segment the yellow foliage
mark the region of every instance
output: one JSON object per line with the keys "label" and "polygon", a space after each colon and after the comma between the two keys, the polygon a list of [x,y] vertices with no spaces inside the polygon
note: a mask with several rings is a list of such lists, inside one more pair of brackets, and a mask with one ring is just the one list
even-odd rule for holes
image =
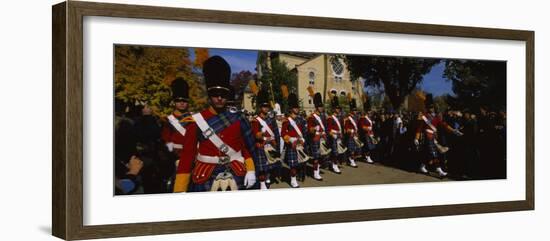
{"label": "yellow foliage", "polygon": [[281,92],[284,99],[287,99],[289,95],[288,88],[286,85],[281,85]]}
{"label": "yellow foliage", "polygon": [[195,51],[195,55],[194,66],[195,66],[199,68],[202,68],[204,61],[206,61],[209,57],[209,50],[206,48],[195,48],[194,53]]}
{"label": "yellow foliage", "polygon": [[250,79],[252,80],[249,80],[249,84],[248,84],[251,91],[254,95],[257,95],[259,91],[259,88],[254,79]]}

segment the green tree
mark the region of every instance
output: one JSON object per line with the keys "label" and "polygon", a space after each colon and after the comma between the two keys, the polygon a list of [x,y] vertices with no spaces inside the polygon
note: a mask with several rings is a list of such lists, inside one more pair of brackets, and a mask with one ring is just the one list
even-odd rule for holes
{"label": "green tree", "polygon": [[433,98],[434,104],[436,107],[438,111],[444,111],[449,110],[449,106],[447,102],[448,95],[440,95],[442,96],[437,96]]}
{"label": "green tree", "polygon": [[[280,87],[284,85],[288,87],[289,92],[297,93],[297,84],[298,80],[297,73],[294,71],[289,69],[284,61],[280,61],[278,58],[274,58],[269,61],[271,66],[262,69],[262,74],[259,80],[260,84],[259,83],[260,88],[265,88],[272,89],[274,97],[275,102],[280,103],[283,112],[286,112],[288,107],[287,100],[283,98],[283,94]],[[259,54],[259,58],[265,58],[265,54]]]}
{"label": "green tree", "polygon": [[368,56],[347,55],[338,57],[343,57],[351,74],[352,79],[364,78],[366,86],[378,87],[383,86],[386,95],[389,99],[394,109],[398,109],[404,101],[406,97],[422,80],[424,75],[428,73],[434,65],[441,61],[437,59],[412,58],[398,57],[380,57]]}
{"label": "green tree", "polygon": [[465,60],[445,60],[446,67],[444,72],[444,76],[452,81],[454,96],[448,96],[448,101],[451,106],[455,108],[465,108],[478,109],[481,104],[496,109],[506,107],[506,62],[502,61],[487,61]]}

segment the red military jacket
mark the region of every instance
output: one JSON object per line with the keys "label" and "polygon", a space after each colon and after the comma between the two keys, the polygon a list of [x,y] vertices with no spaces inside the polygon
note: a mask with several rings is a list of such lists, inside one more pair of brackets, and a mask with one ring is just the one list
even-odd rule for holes
{"label": "red military jacket", "polygon": [[[326,134],[327,128],[326,124],[326,120],[323,120],[323,116],[320,112],[319,114],[317,111],[308,116],[307,121],[307,123],[309,134],[315,138],[319,138],[324,135]],[[322,123],[319,123],[319,120],[313,115],[315,114],[320,117],[319,118]]]}
{"label": "red military jacket", "polygon": [[435,133],[439,130],[445,130],[450,132],[454,129],[448,125],[443,119],[433,115],[429,113],[424,113],[419,120],[420,123],[417,125],[416,134],[416,139],[419,139],[423,131],[424,133],[428,139],[433,139],[437,133]]}
{"label": "red military jacket", "polygon": [[[206,182],[210,177],[214,169],[218,164],[203,162],[197,159],[197,154],[214,157],[225,156],[209,139],[201,138],[202,132],[195,122],[192,122],[187,125],[187,133],[183,145],[184,148],[180,155],[180,163],[177,170],[177,174],[186,174],[192,172],[192,181],[199,184]],[[244,176],[247,171],[254,171],[254,166],[251,155],[244,142],[241,132],[241,121],[235,121],[217,134],[222,141],[237,152],[241,151],[241,153],[245,161],[244,163],[236,160],[231,160],[229,166],[237,176]],[[211,107],[201,112],[204,119],[208,121],[211,118],[217,115],[216,111]]]}
{"label": "red military jacket", "polygon": [[[344,119],[344,126],[345,132],[352,135],[356,135],[358,133],[358,129],[359,127],[357,121],[353,115],[351,114]],[[353,119],[353,122],[349,119]]]}
{"label": "red military jacket", "polygon": [[[294,144],[291,142],[291,138],[296,138],[297,141],[301,138],[305,138],[304,136],[300,136],[297,131],[291,124],[289,120],[292,117],[288,117],[283,120],[283,121],[281,129],[281,136],[282,136],[285,143]],[[304,130],[305,130],[304,126],[305,127],[303,123],[302,122],[296,119],[293,119],[296,124],[297,127],[299,128],[302,135],[305,135]]]}
{"label": "red military jacket", "polygon": [[[275,146],[276,148],[278,139],[277,140],[275,136],[271,136],[271,135],[267,130],[262,132],[262,127],[261,123],[256,119],[262,117],[258,116],[251,121],[252,133],[253,133],[256,140],[256,147],[259,148],[263,148],[266,143],[267,145],[267,140],[271,140],[270,143],[274,148]],[[274,135],[276,135],[277,130],[273,129],[274,128],[270,126]],[[269,123],[264,119],[263,119],[266,123],[269,127]]]}
{"label": "red military jacket", "polygon": [[328,133],[333,134],[341,135],[344,127],[339,118],[337,116],[335,121],[334,115],[330,115],[327,119],[327,126],[328,124],[327,131]]}
{"label": "red military jacket", "polygon": [[[184,136],[172,125],[167,116],[164,120],[161,135],[162,140],[166,143],[171,143],[175,144],[174,148],[181,150],[184,140]],[[181,126],[185,128],[187,124],[192,120],[189,112],[185,113],[181,113],[178,111],[174,111],[172,114],[179,122]]]}
{"label": "red military jacket", "polygon": [[370,118],[369,119],[368,115],[363,115],[359,120],[359,125],[362,130],[369,136],[370,136],[374,135],[373,128],[373,124],[374,124]]}

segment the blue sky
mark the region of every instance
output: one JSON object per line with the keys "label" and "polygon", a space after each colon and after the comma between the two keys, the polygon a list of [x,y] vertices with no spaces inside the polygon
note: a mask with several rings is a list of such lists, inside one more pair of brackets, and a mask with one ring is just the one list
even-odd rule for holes
{"label": "blue sky", "polygon": [[[243,70],[247,70],[253,73],[255,73],[256,62],[258,51],[248,50],[211,49],[210,49],[209,50],[209,56],[220,55],[230,64],[232,73],[237,73]],[[443,77],[443,73],[445,68],[444,62],[434,66],[430,72],[424,76],[424,78],[419,86],[423,90],[437,96],[447,94],[453,94],[452,87],[452,82]],[[189,48],[191,62],[194,61],[195,56],[194,52],[194,48]]]}
{"label": "blue sky", "polygon": [[[209,49],[209,55],[211,56],[218,55],[224,58],[229,64],[231,68],[232,73],[237,73],[243,70],[247,70],[253,73],[256,73],[255,66],[256,68],[256,62],[258,51],[246,50],[239,50],[217,49]],[[189,48],[190,56],[191,61],[194,61],[195,56],[194,52],[194,48]]]}
{"label": "blue sky", "polygon": [[452,90],[452,82],[446,78],[443,77],[443,73],[445,69],[445,63],[441,63],[436,65],[435,65],[429,73],[425,75],[419,87],[423,90],[427,92],[431,93],[436,96],[447,94],[455,94]]}

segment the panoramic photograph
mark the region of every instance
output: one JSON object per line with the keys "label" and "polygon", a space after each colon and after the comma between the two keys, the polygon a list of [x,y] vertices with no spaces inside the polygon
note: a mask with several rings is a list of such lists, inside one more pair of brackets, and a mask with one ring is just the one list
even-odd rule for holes
{"label": "panoramic photograph", "polygon": [[267,190],[289,188],[331,187],[361,185],[506,179],[506,61],[341,54],[333,53],[294,52],[187,47],[173,47],[115,44],[114,49],[114,195],[220,191]]}

